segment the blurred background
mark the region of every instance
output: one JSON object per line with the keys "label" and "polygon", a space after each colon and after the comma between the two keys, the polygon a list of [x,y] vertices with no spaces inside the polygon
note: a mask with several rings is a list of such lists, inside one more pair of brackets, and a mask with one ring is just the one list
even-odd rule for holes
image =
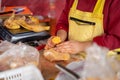
{"label": "blurred background", "polygon": [[50,2],[55,2],[52,4],[56,7],[54,9],[56,14],[55,15],[57,19],[57,21],[59,17],[63,8],[64,8],[65,2],[65,0],[53,0],[55,1],[51,0],[2,0],[2,6],[6,6],[4,7],[9,6],[27,6],[33,13],[33,15],[42,16],[48,16],[50,12]]}

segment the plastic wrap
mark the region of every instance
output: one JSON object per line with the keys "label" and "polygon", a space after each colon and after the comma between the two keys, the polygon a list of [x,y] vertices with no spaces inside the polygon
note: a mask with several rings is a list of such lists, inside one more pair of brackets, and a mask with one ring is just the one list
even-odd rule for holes
{"label": "plastic wrap", "polygon": [[[119,67],[117,64],[116,60],[113,59],[115,58],[109,58],[108,55],[107,56],[109,50],[107,48],[101,47],[94,43],[93,44],[93,45],[86,50],[86,56],[85,60],[76,62],[72,62],[66,66],[66,67],[70,69],[74,72],[78,74],[81,78],[80,80],[119,80],[118,78],[120,75],[119,73],[117,77],[118,66]],[[57,76],[55,80],[73,80],[73,78],[67,74],[62,72],[60,72]],[[114,64],[114,68],[113,66]]]}
{"label": "plastic wrap", "polygon": [[7,41],[0,41],[0,54],[1,54],[7,50],[15,46],[15,44],[13,44]]}
{"label": "plastic wrap", "polygon": [[2,41],[0,44],[2,47],[0,47],[0,51],[4,52],[0,55],[0,70],[8,69],[15,68],[29,64],[33,64],[37,66],[39,62],[39,53],[37,49],[31,46],[27,45],[26,45],[23,43],[13,44],[6,41]]}
{"label": "plastic wrap", "polygon": [[84,68],[82,75],[83,80],[116,80],[116,77],[115,72],[112,68],[107,58],[107,54],[109,50],[107,48],[101,47],[96,44],[92,44],[94,45],[86,50],[87,56],[85,61]]}

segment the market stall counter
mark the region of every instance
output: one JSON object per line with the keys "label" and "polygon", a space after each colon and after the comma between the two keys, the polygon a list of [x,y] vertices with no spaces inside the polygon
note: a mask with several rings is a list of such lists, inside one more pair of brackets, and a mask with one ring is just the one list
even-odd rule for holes
{"label": "market stall counter", "polygon": [[78,74],[82,79],[85,78],[87,79],[85,80],[120,80],[120,60],[118,58],[119,54],[116,54],[116,52],[111,53],[107,48],[105,48],[101,47],[94,43],[93,45],[86,50],[86,57],[81,51],[80,55],[79,53],[74,55],[71,55],[71,58],[69,60],[63,61],[51,62],[46,59],[43,55],[43,51],[45,50],[41,50],[40,53],[39,68],[41,71],[45,80],[74,80],[76,79],[74,79],[69,76],[69,77],[68,79],[68,74],[64,73],[64,72],[63,70],[60,74],[59,71],[58,69],[57,69],[55,64],[60,64],[70,69],[74,72]]}
{"label": "market stall counter", "polygon": [[[56,77],[59,72],[59,71],[55,66],[55,64],[60,64],[64,66],[65,66],[70,63],[70,62],[79,60],[80,58],[77,57],[79,56],[75,57],[77,56],[72,56],[72,58],[70,60],[66,61],[59,61],[51,62],[45,58],[44,58],[43,54],[43,50],[40,50],[40,55],[39,66],[40,71],[41,69],[41,73],[42,73],[45,80],[55,80]],[[82,58],[81,57],[81,59],[82,59]]]}

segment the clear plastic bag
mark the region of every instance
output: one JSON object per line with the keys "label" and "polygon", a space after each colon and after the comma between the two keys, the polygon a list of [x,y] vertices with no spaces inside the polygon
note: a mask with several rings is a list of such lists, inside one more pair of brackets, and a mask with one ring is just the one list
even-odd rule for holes
{"label": "clear plastic bag", "polygon": [[[27,45],[25,45],[25,44],[20,42],[17,44],[13,44],[9,42],[3,41],[0,43],[1,46],[2,45],[2,48],[0,46],[0,51],[4,52],[0,55],[0,66],[8,67],[6,68],[8,69],[15,68],[29,64],[33,64],[37,66],[39,63],[39,51],[35,48],[31,46]],[[5,44],[7,45],[3,45],[1,44]]]}
{"label": "clear plastic bag", "polygon": [[15,46],[15,44],[13,44],[7,41],[0,41],[0,54],[1,54],[7,50]]}
{"label": "clear plastic bag", "polygon": [[[117,78],[117,74],[116,71],[111,64],[113,63],[113,61],[117,62],[114,60],[111,61],[111,59],[107,57],[109,56],[107,55],[109,51],[107,48],[101,47],[96,44],[97,43],[92,43],[94,44],[86,50],[86,56],[85,60],[76,62],[72,62],[66,66],[68,68],[79,75],[82,78],[79,80],[120,80]],[[57,76],[55,80],[73,80],[73,78],[67,74],[63,72],[60,72]],[[120,67],[116,65],[116,62],[114,66],[118,67]]]}
{"label": "clear plastic bag", "polygon": [[116,76],[115,72],[112,68],[107,58],[107,54],[109,50],[107,48],[101,47],[94,43],[93,46],[92,46],[86,50],[87,56],[85,61],[83,73],[82,74],[83,80],[116,80]]}

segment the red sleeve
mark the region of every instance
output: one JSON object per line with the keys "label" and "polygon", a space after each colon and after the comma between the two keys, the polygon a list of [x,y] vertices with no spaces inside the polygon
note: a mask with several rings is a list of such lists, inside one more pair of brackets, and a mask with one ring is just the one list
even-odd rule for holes
{"label": "red sleeve", "polygon": [[67,31],[68,31],[68,25],[69,27],[68,21],[68,17],[70,8],[72,4],[73,0],[66,0],[66,2],[64,10],[63,10],[61,15],[57,23],[56,28],[56,32],[61,29]]}
{"label": "red sleeve", "polygon": [[[120,7],[119,3],[120,5],[120,0],[111,0],[112,3],[108,4],[105,5],[104,14],[104,34],[100,36],[94,38],[93,41],[97,43],[99,45],[104,46],[110,49],[120,48]],[[110,2],[109,0],[108,2]]]}

